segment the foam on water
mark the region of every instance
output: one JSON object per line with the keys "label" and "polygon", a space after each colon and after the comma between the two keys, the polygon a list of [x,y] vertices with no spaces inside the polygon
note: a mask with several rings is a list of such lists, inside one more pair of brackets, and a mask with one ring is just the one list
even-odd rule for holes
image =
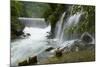
{"label": "foam on water", "polygon": [[47,31],[48,33],[50,30],[50,26],[47,27],[43,29],[39,28],[34,28],[30,27],[29,29],[29,27],[25,27],[24,32],[25,33],[29,33],[32,35],[27,38],[18,40],[17,40],[11,43],[12,44],[10,45],[14,47],[11,47],[11,65],[17,65],[18,63],[19,62],[24,60],[31,56],[37,55],[38,54],[44,50],[49,46],[45,45],[47,44],[46,39],[48,38],[44,37],[48,35]]}

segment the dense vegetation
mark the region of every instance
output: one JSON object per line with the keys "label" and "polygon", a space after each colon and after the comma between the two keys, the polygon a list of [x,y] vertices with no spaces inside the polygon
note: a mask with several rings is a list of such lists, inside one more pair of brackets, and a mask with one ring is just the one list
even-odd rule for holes
{"label": "dense vegetation", "polygon": [[47,9],[44,15],[44,19],[45,17],[46,21],[50,22],[51,26],[51,33],[53,34],[53,38],[55,36],[54,33],[55,27],[58,20],[59,22],[59,18],[60,18],[62,13],[65,12],[66,12],[66,15],[64,19],[65,21],[68,17],[69,19],[69,16],[71,16],[77,13],[78,12],[82,12],[83,14],[81,17],[80,21],[79,22],[78,26],[74,26],[70,28],[69,27],[69,31],[68,29],[65,30],[65,34],[67,35],[74,34],[81,34],[85,32],[89,32],[90,34],[95,35],[95,7],[93,6],[77,5],[69,5],[59,4],[61,5],[57,4],[48,4],[50,5],[50,9],[48,11]]}
{"label": "dense vegetation", "polygon": [[54,38],[55,36],[55,32],[54,34],[56,25],[57,22],[60,18],[62,14],[66,9],[65,5],[63,4],[54,4],[56,3],[53,4],[49,3],[50,9],[45,11],[45,12],[43,16],[45,18],[46,22],[49,22],[51,26],[51,36],[49,37]]}
{"label": "dense vegetation", "polygon": [[12,37],[10,38],[15,38],[20,35],[22,34],[22,30],[24,29],[24,25],[22,25],[18,19],[18,17],[19,17],[22,10],[22,7],[20,6],[21,4],[17,1],[11,1],[11,33]]}
{"label": "dense vegetation", "polygon": [[90,34],[95,35],[95,7],[93,6],[77,5],[74,5],[69,7],[69,11],[67,11],[71,14],[69,15],[73,15],[78,12],[83,12],[83,15],[82,15],[80,20],[78,26],[74,26],[70,28],[68,29],[70,30],[65,30],[66,35],[69,34],[81,34],[85,32],[89,32]]}
{"label": "dense vegetation", "polygon": [[12,33],[17,33],[14,31],[19,31],[20,29],[23,30],[24,26],[25,25],[23,25],[18,21],[18,17],[38,17],[45,18],[45,21],[51,25],[51,36],[50,36],[51,38],[55,37],[55,34],[54,34],[57,21],[59,21],[60,18],[63,12],[66,12],[66,15],[64,19],[65,20],[70,16],[71,16],[78,12],[82,12],[84,13],[81,18],[80,21],[79,25],[77,26],[75,26],[68,29],[70,30],[65,30],[65,33],[66,35],[71,34],[82,34],[84,32],[88,32],[94,35],[95,31],[95,8],[94,6],[90,6],[76,5],[67,5],[63,4],[51,3],[53,4],[49,3],[42,3],[32,2],[16,1],[11,1],[11,27],[12,27],[11,29]]}
{"label": "dense vegetation", "polygon": [[33,18],[31,17],[39,18],[43,17],[44,12],[47,10],[49,10],[49,8],[50,8],[48,4],[44,3],[30,2],[19,1],[21,4],[23,10],[22,10],[20,18],[21,17],[28,17]]}
{"label": "dense vegetation", "polygon": [[[68,19],[71,15],[72,16],[77,13],[79,12],[84,14],[81,15],[80,21],[79,19],[79,24],[75,26],[71,26],[70,28],[66,29],[65,29],[64,33],[65,31],[65,35],[67,35],[69,37],[75,37],[75,35],[73,34],[80,35],[81,36],[84,32],[88,32],[89,33],[95,37],[95,6],[91,6],[79,5],[68,5],[70,6],[66,5],[64,6],[68,6],[66,8],[63,6],[65,9],[60,13],[66,12],[66,15],[64,19],[65,22],[67,18]],[[57,63],[64,63],[68,62],[66,63],[75,62],[79,62],[90,61],[94,61],[95,59],[95,50],[88,50],[84,49],[86,50],[75,52],[76,51],[73,52],[65,53],[60,57],[55,56],[50,58],[40,64],[51,64],[54,63],[52,64]],[[53,19],[48,19],[51,23],[54,22],[52,23],[56,24],[56,22],[60,20],[58,19],[57,18],[55,19],[53,16],[50,17]],[[57,19],[57,21],[56,21],[53,22],[53,20],[55,20]],[[58,7],[59,9],[61,8],[59,7]],[[56,12],[59,14],[57,11]],[[54,25],[53,27],[55,27]]]}
{"label": "dense vegetation", "polygon": [[49,5],[47,4],[41,3],[29,2],[19,1],[15,1],[11,0],[11,36],[12,34],[11,38],[13,39],[23,34],[23,32],[22,32],[25,26],[17,19],[20,17],[30,17],[28,18],[33,17],[43,17],[43,15],[46,9],[47,11],[49,9]]}
{"label": "dense vegetation", "polygon": [[60,4],[43,3],[30,2],[18,1],[11,1],[11,28],[12,38],[18,34],[15,33],[21,34],[23,29],[24,29],[24,25],[23,25],[19,22],[18,17],[35,17],[36,19],[36,17],[40,18],[38,17],[45,18],[46,22],[48,23],[48,21],[51,25],[51,33],[54,38],[54,31],[56,24],[59,19],[61,15],[64,11],[65,9],[65,5],[64,4],[60,5]]}
{"label": "dense vegetation", "polygon": [[[11,1],[11,35],[12,37],[10,38],[15,38],[23,34],[23,29],[26,27],[17,19],[20,17],[39,18],[44,18],[47,23],[51,25],[50,38],[54,38],[55,36],[55,28],[57,23],[61,17],[61,16],[65,11],[66,13],[66,14],[64,18],[63,19],[63,25],[66,20],[67,23],[66,19],[67,19],[71,16],[72,16],[78,12],[82,12],[83,13],[81,17],[78,25],[76,26],[72,26],[69,28],[64,30],[64,34],[69,36],[69,37],[73,35],[74,36],[76,36],[72,34],[81,34],[82,36],[82,33],[87,32],[93,35],[95,35],[95,8],[94,6],[90,6],[76,5],[67,5],[63,4],[51,3],[53,4],[49,3],[42,3],[32,2],[16,1]],[[59,58],[55,56],[51,58],[49,58],[45,63],[44,61],[45,65],[47,63],[56,63],[69,62],[86,61],[94,61],[95,59],[95,55],[94,53],[96,52],[88,50],[83,50],[85,51],[72,52],[63,54],[61,58],[60,56]]]}

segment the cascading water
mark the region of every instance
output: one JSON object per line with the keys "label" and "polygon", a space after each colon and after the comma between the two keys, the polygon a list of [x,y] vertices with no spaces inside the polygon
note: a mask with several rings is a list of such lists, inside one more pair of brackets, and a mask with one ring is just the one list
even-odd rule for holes
{"label": "cascading water", "polygon": [[[51,31],[49,30],[51,29],[50,26],[48,26],[44,28],[28,27],[26,26],[23,32],[25,33],[29,33],[30,35],[30,36],[23,39],[18,39],[13,42],[11,42],[11,65],[13,66],[18,65],[18,63],[29,58],[29,57],[37,55],[43,51],[48,47],[50,47],[46,44],[48,44],[47,41],[47,40],[46,36],[50,34],[46,33]],[[39,21],[41,20],[36,20]],[[43,20],[42,21],[43,23]]]}
{"label": "cascading water", "polygon": [[63,21],[66,14],[66,12],[64,12],[61,17],[59,21],[57,23],[55,30],[55,35],[56,33],[55,40],[58,41],[59,40],[59,42],[57,42],[57,45],[61,44],[62,41],[60,39],[61,39],[61,35],[63,28],[62,30],[63,25]]}
{"label": "cascading water", "polygon": [[[71,16],[64,22],[65,12],[64,12],[61,17],[57,24],[56,29],[57,33],[56,34],[56,38],[58,41],[57,40],[58,44],[57,42],[58,46],[63,46],[61,44],[65,41],[63,40],[64,38],[64,30],[66,29],[67,30],[71,27],[76,26],[79,22],[80,18],[82,14],[83,13],[79,13],[79,12]],[[58,29],[57,30],[57,28],[58,28]],[[71,35],[71,34],[70,33],[70,35]]]}
{"label": "cascading water", "polygon": [[55,31],[57,32],[56,37],[56,39],[60,39],[61,34],[62,30],[63,22],[66,12],[64,12],[61,17],[59,21],[57,23]]}
{"label": "cascading water", "polygon": [[44,18],[28,18],[20,17],[18,18],[21,22],[21,23],[28,27],[36,27],[41,28],[45,28],[47,25],[45,22]]}
{"label": "cascading water", "polygon": [[[82,14],[83,13],[78,13],[74,14],[74,15],[69,17],[67,21],[63,22],[65,23],[63,27],[63,30],[61,34],[61,41],[63,41],[64,37],[63,39],[64,35],[64,30],[67,30],[74,26],[76,26],[79,22],[80,18]],[[70,35],[72,35],[71,33]]]}

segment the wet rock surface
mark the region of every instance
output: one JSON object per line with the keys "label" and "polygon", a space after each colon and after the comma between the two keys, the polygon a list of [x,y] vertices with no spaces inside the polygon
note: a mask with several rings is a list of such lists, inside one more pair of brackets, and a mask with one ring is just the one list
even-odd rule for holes
{"label": "wet rock surface", "polygon": [[87,32],[86,32],[82,34],[81,39],[84,43],[89,43],[93,41],[93,37]]}
{"label": "wet rock surface", "polygon": [[29,65],[33,65],[37,64],[37,56],[33,56],[35,57],[29,57],[29,58],[28,62],[27,60],[21,61],[23,62],[18,63],[18,66],[24,66]]}
{"label": "wet rock surface", "polygon": [[52,47],[47,48],[45,51],[50,51],[55,48]]}

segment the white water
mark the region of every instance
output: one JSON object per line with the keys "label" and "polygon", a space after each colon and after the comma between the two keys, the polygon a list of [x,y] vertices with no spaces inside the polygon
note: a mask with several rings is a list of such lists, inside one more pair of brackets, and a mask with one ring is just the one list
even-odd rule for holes
{"label": "white water", "polygon": [[58,40],[60,38],[61,34],[62,30],[61,32],[62,28],[63,22],[66,12],[64,12],[61,17],[60,19],[57,23],[55,31],[57,32],[56,37]]}
{"label": "white water", "polygon": [[44,28],[45,29],[39,28],[25,27],[24,32],[25,33],[29,33],[32,35],[24,39],[19,39],[13,42],[11,42],[11,65],[17,65],[18,63],[19,62],[20,62],[27,59],[31,56],[34,56],[45,50],[48,46],[47,45],[47,40],[46,42],[47,38],[45,37],[49,34],[46,32],[49,32],[51,28],[50,27],[49,25],[48,27]]}
{"label": "white water", "polygon": [[28,18],[20,17],[18,18],[21,22],[21,23],[28,27],[33,27],[44,28],[48,25],[45,23],[45,19],[43,18]]}
{"label": "white water", "polygon": [[[73,15],[66,19],[68,20],[64,21],[64,18],[66,13],[64,12],[61,17],[59,21],[57,23],[55,31],[57,32],[55,32],[56,38],[54,39],[47,39],[46,36],[49,35],[47,32],[50,32],[51,27],[49,26],[45,28],[42,27],[48,26],[44,23],[44,19],[38,19],[40,18],[35,19],[29,18],[18,18],[21,19],[23,22],[23,19],[25,24],[26,22],[26,26],[27,26],[28,23],[30,25],[24,29],[24,33],[29,33],[32,35],[28,37],[27,37],[24,39],[19,39],[11,43],[11,65],[14,66],[12,65],[16,65],[20,62],[27,59],[32,56],[32,57],[39,54],[44,56],[42,57],[43,60],[43,57],[45,58],[44,54],[45,55],[51,55],[46,53],[42,54],[41,54],[43,51],[52,45],[52,46],[58,48],[59,46],[61,50],[62,49],[66,47],[70,48],[71,46],[72,44],[73,46],[74,41],[77,41],[77,39],[68,40],[64,41],[63,38],[64,40],[64,34],[65,36],[64,32],[65,28],[67,30],[71,27],[78,25],[80,18],[82,14],[83,13],[78,13]],[[37,28],[32,28],[35,26],[33,26],[34,24]],[[51,45],[47,45],[48,43],[47,41],[49,40],[49,44]],[[55,52],[52,49],[51,53]],[[31,25],[32,23],[33,25]],[[41,25],[38,25],[39,24]]]}
{"label": "white water", "polygon": [[[63,42],[65,43],[63,39],[64,39],[64,30],[67,29],[68,31],[69,28],[78,24],[81,16],[83,14],[81,13],[77,13],[71,16],[64,22],[65,13],[65,11],[62,15],[61,19],[58,21],[56,29],[57,31],[56,36],[57,41],[58,39],[58,45],[60,46],[64,45]],[[57,28],[58,28],[59,29],[57,29]],[[70,35],[71,35],[71,34],[70,33]]]}
{"label": "white water", "polygon": [[75,14],[69,17],[70,18],[66,21],[68,22],[65,22],[64,29],[69,28],[78,24],[81,16],[82,14],[83,13],[79,13],[79,12]]}

